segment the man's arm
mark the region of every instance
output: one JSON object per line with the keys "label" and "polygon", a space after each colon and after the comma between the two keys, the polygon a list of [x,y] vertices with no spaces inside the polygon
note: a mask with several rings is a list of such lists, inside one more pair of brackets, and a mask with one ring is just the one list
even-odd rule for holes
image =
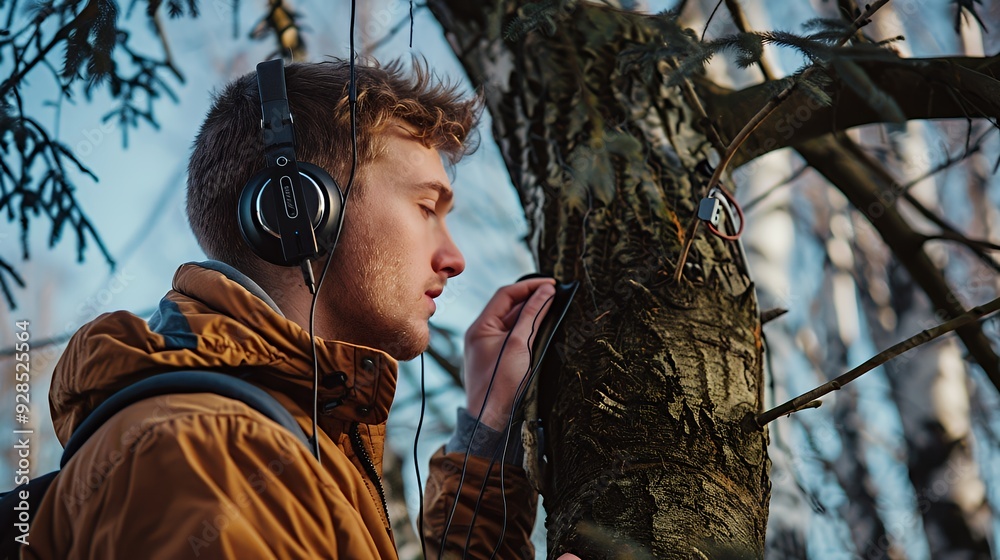
{"label": "man's arm", "polygon": [[[490,459],[470,455],[466,464],[464,452],[447,453],[442,448],[432,457],[425,497],[424,530],[428,560],[438,559],[448,517],[456,507],[448,530],[443,558],[494,559],[534,559],[535,553],[530,538],[534,524],[537,505],[537,494],[529,484],[523,470],[519,466],[504,464],[503,474],[498,460],[489,471]],[[464,483],[462,479],[463,465],[465,469]]]}
{"label": "man's arm", "polygon": [[534,549],[530,539],[536,512],[537,494],[530,486],[520,465],[520,426],[512,426],[508,435],[507,428],[515,400],[523,389],[530,362],[530,348],[533,341],[532,326],[543,319],[554,290],[554,280],[535,278],[501,288],[467,332],[465,343],[465,376],[468,410],[460,410],[455,438],[432,458],[425,502],[423,531],[429,559],[438,558],[441,547],[445,546],[444,558],[534,558]]}

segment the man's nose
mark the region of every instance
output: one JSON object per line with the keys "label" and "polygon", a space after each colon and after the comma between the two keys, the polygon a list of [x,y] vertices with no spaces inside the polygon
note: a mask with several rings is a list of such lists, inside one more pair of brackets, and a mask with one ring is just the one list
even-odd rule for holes
{"label": "man's nose", "polygon": [[435,270],[441,272],[445,272],[448,278],[456,276],[464,271],[466,264],[463,255],[451,237],[449,233],[445,232],[443,243],[439,248],[436,255]]}

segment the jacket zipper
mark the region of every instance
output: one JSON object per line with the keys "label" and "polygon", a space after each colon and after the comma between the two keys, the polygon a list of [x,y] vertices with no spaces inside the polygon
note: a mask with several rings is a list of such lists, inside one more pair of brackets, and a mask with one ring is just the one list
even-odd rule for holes
{"label": "jacket zipper", "polygon": [[375,486],[381,500],[382,505],[385,518],[391,529],[391,521],[389,518],[386,499],[383,486],[380,478],[375,468],[374,464],[363,443],[360,432],[358,423],[354,422],[351,428],[351,438],[352,446],[364,469]]}

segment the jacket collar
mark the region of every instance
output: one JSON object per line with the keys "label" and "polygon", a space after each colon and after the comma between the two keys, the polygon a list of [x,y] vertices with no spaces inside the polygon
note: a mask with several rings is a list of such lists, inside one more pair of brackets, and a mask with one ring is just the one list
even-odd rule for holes
{"label": "jacket collar", "polygon": [[[305,413],[312,414],[313,361],[309,333],[283,315],[272,300],[254,281],[226,264],[212,261],[182,265],[174,275],[173,286],[148,322],[124,311],[104,315],[80,329],[72,338],[54,372],[50,398],[54,424],[61,441],[65,441],[82,419],[113,392],[152,374],[182,369],[206,369],[236,374],[267,389],[283,394]],[[325,415],[346,421],[373,424],[385,423],[396,387],[397,362],[386,353],[372,348],[316,338],[316,357],[319,369],[318,407]]]}
{"label": "jacket collar", "polygon": [[[259,338],[272,346],[255,363],[248,361],[242,371],[247,378],[270,388],[282,390],[307,411],[311,411],[313,376],[312,351],[308,332],[295,323],[286,319],[271,298],[251,279],[234,268],[217,261],[190,263],[182,266],[175,275],[173,285],[175,291],[194,300],[203,302],[214,310],[255,331]],[[320,411],[332,417],[369,424],[378,424],[386,421],[395,391],[397,362],[385,353],[372,348],[316,337],[316,355],[319,369],[318,402]],[[273,369],[278,375],[270,375],[266,372]],[[255,346],[252,337],[248,342]]]}

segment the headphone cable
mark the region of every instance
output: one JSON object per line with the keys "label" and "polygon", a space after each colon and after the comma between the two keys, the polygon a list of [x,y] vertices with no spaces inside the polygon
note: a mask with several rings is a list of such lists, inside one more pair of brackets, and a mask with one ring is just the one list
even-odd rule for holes
{"label": "headphone cable", "polygon": [[[313,446],[313,455],[321,465],[321,460],[318,441],[318,391],[319,373],[317,349],[315,334],[315,316],[319,294],[330,267],[342,231],[346,207],[356,174],[358,156],[357,139],[357,105],[355,59],[355,42],[356,0],[351,1],[350,46],[350,74],[348,95],[349,99],[352,157],[351,168],[348,182],[343,193],[343,202],[340,209],[340,218],[334,238],[330,248],[328,257],[314,291],[311,304],[309,326],[313,364],[312,401],[313,405],[311,442]],[[309,274],[311,277],[311,263],[307,260],[305,266],[309,267]]]}
{"label": "headphone cable", "polygon": [[413,452],[413,457],[419,497],[417,524],[421,546],[422,557],[426,559],[426,545],[423,527],[423,517],[424,511],[423,507],[424,495],[419,466],[418,453],[418,447],[419,437],[421,432],[425,414],[426,403],[424,353],[420,353],[420,358],[421,374],[420,379],[421,405],[419,418],[414,439]]}
{"label": "headphone cable", "polygon": [[[502,543],[506,532],[507,518],[507,508],[505,488],[505,460],[512,433],[515,412],[521,408],[527,389],[541,365],[541,361],[532,368],[533,354],[533,346],[529,344],[527,348],[529,359],[529,365],[516,389],[505,431],[505,436],[503,440],[494,451],[483,481],[469,525],[463,559],[466,558],[471,541],[472,532],[492,470],[496,462],[498,453],[500,456],[500,491],[503,507],[503,522],[500,537],[490,557],[494,558]],[[534,334],[541,312],[548,303],[554,299],[554,294],[547,299],[533,319],[528,337],[529,341]],[[543,356],[551,342],[551,338],[542,350]]]}

